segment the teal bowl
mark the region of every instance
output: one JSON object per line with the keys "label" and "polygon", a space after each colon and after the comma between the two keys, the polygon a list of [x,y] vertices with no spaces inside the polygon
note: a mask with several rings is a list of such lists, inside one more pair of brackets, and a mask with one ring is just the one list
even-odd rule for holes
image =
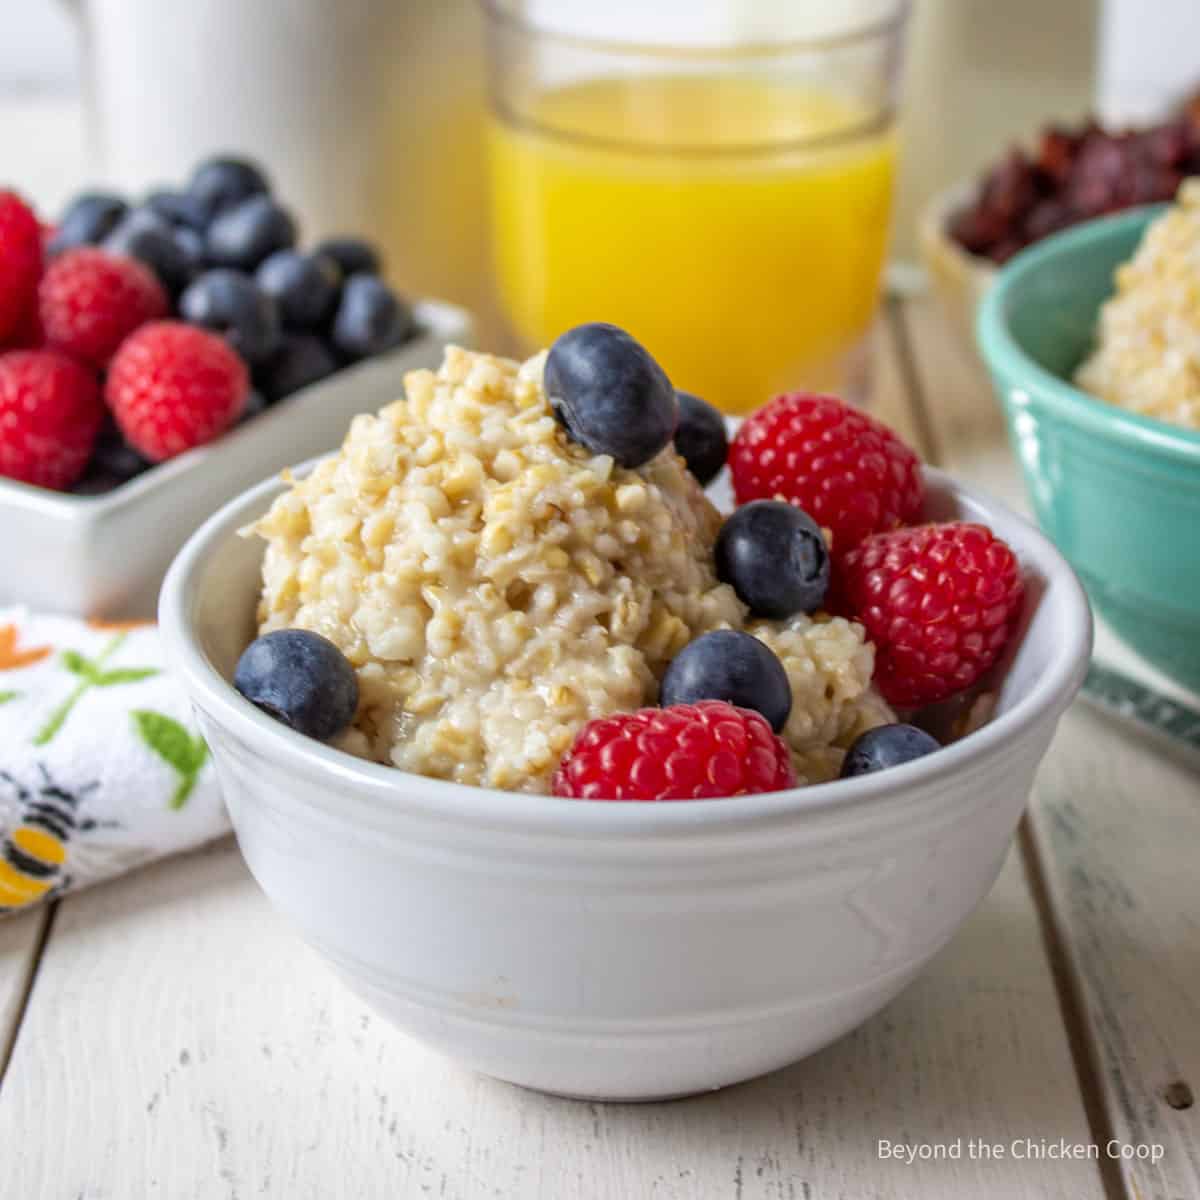
{"label": "teal bowl", "polygon": [[1090,397],[1068,381],[1091,347],[1099,308],[1113,290],[1113,269],[1132,256],[1148,224],[1163,210],[1159,205],[1080,225],[1050,238],[1016,256],[1001,270],[979,309],[976,338],[1005,412],[1009,433],[1038,522],[1080,574],[1097,612],[1117,635],[1154,666],[1191,689],[1200,691],[1200,434],[1136,415]]}

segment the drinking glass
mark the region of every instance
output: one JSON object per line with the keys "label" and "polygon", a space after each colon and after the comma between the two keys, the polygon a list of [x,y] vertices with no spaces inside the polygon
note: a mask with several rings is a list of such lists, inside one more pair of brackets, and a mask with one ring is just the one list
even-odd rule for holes
{"label": "drinking glass", "polygon": [[730,414],[749,411],[780,391],[804,386],[864,399],[866,339],[876,310],[887,240],[896,152],[894,125],[908,0],[805,0],[649,5],[610,0],[603,5],[486,0],[489,52],[491,214],[495,277],[506,318],[525,349],[547,345],[563,330],[585,321],[610,321],[630,331],[662,363],[676,387],[699,394]]}

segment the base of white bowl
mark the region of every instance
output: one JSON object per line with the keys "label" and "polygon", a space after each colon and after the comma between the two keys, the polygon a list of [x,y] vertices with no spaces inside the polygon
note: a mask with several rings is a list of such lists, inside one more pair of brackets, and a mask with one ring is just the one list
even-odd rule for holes
{"label": "base of white bowl", "polygon": [[339,969],[343,982],[393,1026],[461,1065],[496,1080],[566,1099],[589,1102],[659,1102],[706,1094],[771,1073],[799,1061],[833,1043],[881,1010],[903,990],[928,960],[924,958],[852,992],[807,1004],[785,1013],[739,1019],[738,1014],[714,1014],[707,1023],[693,1014],[682,1016],[676,1029],[633,1021],[611,1031],[573,1030],[565,1022],[506,1020],[504,1014],[468,1015],[412,1003]]}

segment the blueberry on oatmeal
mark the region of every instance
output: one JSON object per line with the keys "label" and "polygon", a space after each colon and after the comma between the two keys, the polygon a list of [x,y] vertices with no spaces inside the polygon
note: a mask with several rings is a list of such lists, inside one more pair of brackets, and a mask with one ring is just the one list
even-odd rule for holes
{"label": "blueberry on oatmeal", "polygon": [[544,385],[554,413],[572,439],[594,453],[610,455],[620,466],[633,469],[651,460],[670,443],[678,423],[678,406],[675,393],[664,371],[645,349],[628,334],[612,324],[595,323],[578,326],[561,335],[551,347],[545,363]]}
{"label": "blueberry on oatmeal", "polygon": [[845,757],[840,775],[841,778],[850,778],[902,765],[940,749],[938,741],[925,731],[910,724],[897,723],[881,725],[864,733],[852,744]]}
{"label": "blueberry on oatmeal", "polygon": [[702,486],[707,486],[719,473],[726,463],[728,451],[728,437],[724,419],[720,412],[711,405],[690,393],[676,389],[676,394],[679,410],[679,418],[674,440],[676,450],[686,462],[689,470]]}
{"label": "blueberry on oatmeal", "polygon": [[772,650],[751,634],[727,629],[709,632],[691,642],[672,660],[663,677],[660,692],[660,704],[664,707],[710,700],[718,700],[762,713],[777,734],[784,728],[792,706],[791,688],[784,666]]}
{"label": "blueberry on oatmeal", "polygon": [[245,698],[273,718],[304,735],[326,741],[343,731],[353,719],[358,703],[358,684],[354,669],[336,645],[320,635],[304,629],[281,629],[258,637],[242,654],[235,669],[234,686]]}
{"label": "blueberry on oatmeal", "polygon": [[814,612],[823,605],[830,581],[830,557],[821,529],[801,508],[783,501],[760,500],[741,506],[725,522],[713,548],[718,577],[731,585],[756,616],[782,619],[798,612]]}

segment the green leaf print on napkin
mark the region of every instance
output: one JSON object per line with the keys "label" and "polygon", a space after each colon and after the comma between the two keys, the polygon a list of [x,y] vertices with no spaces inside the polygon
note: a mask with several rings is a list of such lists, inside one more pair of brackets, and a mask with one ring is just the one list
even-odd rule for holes
{"label": "green leaf print on napkin", "polygon": [[159,668],[121,668],[105,671],[103,667],[125,640],[125,634],[120,634],[113,638],[93,661],[75,650],[64,651],[60,658],[61,665],[79,680],[72,692],[51,714],[46,723],[34,739],[34,745],[45,746],[55,737],[82,696],[95,687],[106,687],[137,682],[159,674]]}
{"label": "green leaf print on napkin", "polygon": [[0,690],[0,706],[16,699],[20,694],[19,692],[11,690]]}
{"label": "green leaf print on napkin", "polygon": [[180,777],[180,781],[169,802],[170,809],[178,810],[185,804],[208,757],[208,747],[201,737],[191,735],[183,725],[166,715],[148,710],[134,710],[131,714],[139,735],[149,748],[173,768]]}

